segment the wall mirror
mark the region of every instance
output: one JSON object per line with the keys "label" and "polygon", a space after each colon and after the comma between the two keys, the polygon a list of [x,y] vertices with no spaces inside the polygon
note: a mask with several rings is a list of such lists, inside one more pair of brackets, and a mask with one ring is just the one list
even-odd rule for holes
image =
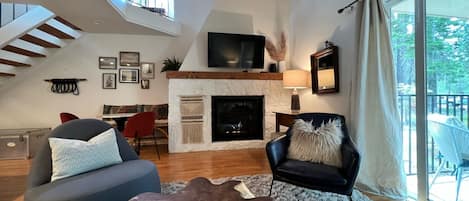
{"label": "wall mirror", "polygon": [[329,45],[326,41],[326,48],[318,52],[311,55],[311,67],[312,89],[313,93],[321,94],[330,93],[335,93],[339,92],[339,74],[338,47],[333,45]]}

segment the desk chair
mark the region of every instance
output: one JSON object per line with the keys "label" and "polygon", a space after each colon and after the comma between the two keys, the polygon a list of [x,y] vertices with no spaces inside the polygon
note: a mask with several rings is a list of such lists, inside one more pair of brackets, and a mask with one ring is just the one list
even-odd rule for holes
{"label": "desk chair", "polygon": [[78,119],[80,118],[75,115],[70,113],[62,112],[64,113],[60,113],[60,117],[62,124],[69,121],[77,119]]}
{"label": "desk chair", "polygon": [[135,115],[129,118],[128,119],[123,132],[124,136],[128,138],[134,138],[135,142],[135,149],[138,155],[140,153],[141,143],[141,139],[151,137],[153,139],[158,157],[159,160],[160,158],[156,136],[154,130],[155,120],[155,116],[153,112],[143,112]]}

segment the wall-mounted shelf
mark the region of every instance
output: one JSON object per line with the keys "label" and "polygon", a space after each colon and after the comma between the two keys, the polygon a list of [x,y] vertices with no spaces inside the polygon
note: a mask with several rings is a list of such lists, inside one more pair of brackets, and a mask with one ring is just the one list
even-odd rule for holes
{"label": "wall-mounted shelf", "polygon": [[283,73],[270,73],[248,72],[205,72],[183,71],[167,71],[165,76],[169,79],[228,79],[251,80],[283,80]]}

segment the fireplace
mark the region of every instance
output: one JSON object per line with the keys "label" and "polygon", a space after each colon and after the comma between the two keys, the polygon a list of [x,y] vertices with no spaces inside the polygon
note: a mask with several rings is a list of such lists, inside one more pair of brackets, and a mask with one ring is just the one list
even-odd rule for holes
{"label": "fireplace", "polygon": [[264,102],[264,96],[212,96],[212,142],[222,141],[245,140],[263,140]]}

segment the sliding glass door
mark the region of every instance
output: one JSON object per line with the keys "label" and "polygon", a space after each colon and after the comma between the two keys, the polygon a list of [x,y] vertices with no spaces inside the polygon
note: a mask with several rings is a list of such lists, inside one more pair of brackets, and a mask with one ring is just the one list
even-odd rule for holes
{"label": "sliding glass door", "polygon": [[469,1],[465,0],[398,0],[389,2],[393,50],[398,82],[398,99],[404,143],[404,159],[407,176],[409,197],[420,200],[469,200],[469,192],[462,189],[469,189],[469,179],[464,180],[464,165],[469,165],[469,107]]}
{"label": "sliding glass door", "polygon": [[469,145],[469,131],[467,127],[469,123],[469,109],[468,105],[469,99],[469,0],[426,0],[426,75],[428,127],[428,156],[429,198],[433,200],[469,200],[469,180],[464,181],[463,169],[469,159],[469,150],[466,150]]}

